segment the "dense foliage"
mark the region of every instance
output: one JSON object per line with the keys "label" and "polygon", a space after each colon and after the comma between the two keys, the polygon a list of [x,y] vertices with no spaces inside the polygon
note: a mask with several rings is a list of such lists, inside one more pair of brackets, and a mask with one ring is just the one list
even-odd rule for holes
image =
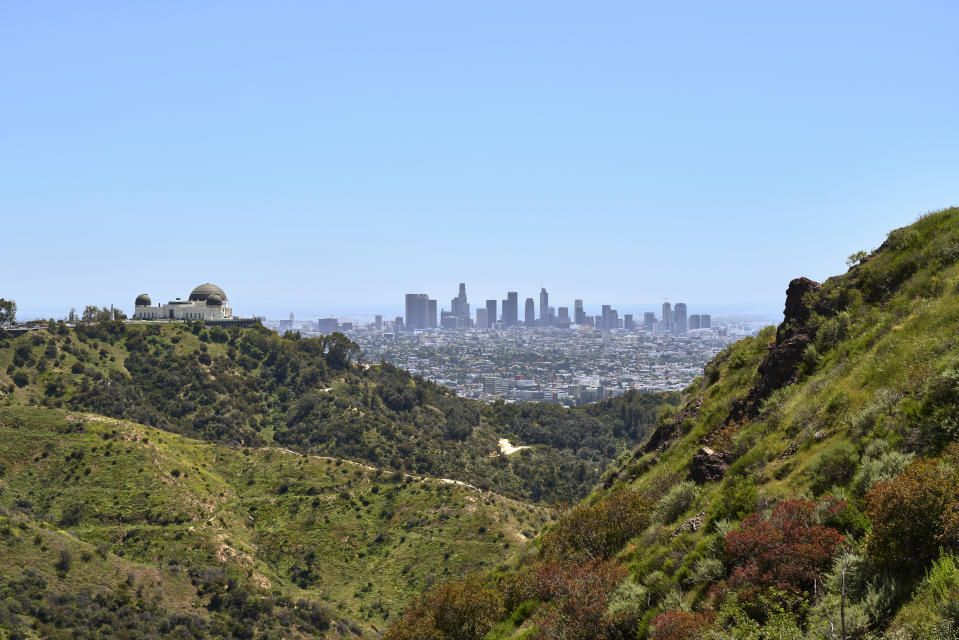
{"label": "dense foliage", "polygon": [[[102,319],[71,328],[62,323],[12,339],[0,341],[0,393],[23,402],[81,410],[132,421],[207,440],[251,447],[274,443],[300,451],[348,458],[417,475],[456,478],[518,498],[551,502],[572,501],[582,496],[622,450],[640,441],[653,426],[659,405],[675,400],[677,394],[628,394],[624,397],[573,410],[550,404],[486,405],[457,397],[448,390],[387,364],[358,366],[359,348],[340,333],[305,340],[293,333],[282,337],[262,328],[208,328],[199,322],[166,325],[128,324]],[[500,437],[531,447],[514,456],[493,456]]]}

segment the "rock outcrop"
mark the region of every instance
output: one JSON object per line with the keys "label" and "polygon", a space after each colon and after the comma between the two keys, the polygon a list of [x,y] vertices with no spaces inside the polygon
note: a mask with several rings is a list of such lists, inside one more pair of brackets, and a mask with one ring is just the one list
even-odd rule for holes
{"label": "rock outcrop", "polygon": [[815,337],[815,331],[808,325],[813,309],[807,297],[809,293],[817,291],[821,284],[803,277],[792,280],[787,288],[783,322],[778,326],[776,341],[769,345],[767,354],[759,368],[760,380],[750,391],[745,398],[733,404],[726,423],[738,422],[747,419],[755,418],[759,413],[762,402],[774,391],[798,380],[800,373],[800,366],[804,353]]}
{"label": "rock outcrop", "polygon": [[726,453],[717,452],[708,447],[702,447],[693,457],[687,479],[699,484],[716,481],[722,478],[732,460],[730,455]]}

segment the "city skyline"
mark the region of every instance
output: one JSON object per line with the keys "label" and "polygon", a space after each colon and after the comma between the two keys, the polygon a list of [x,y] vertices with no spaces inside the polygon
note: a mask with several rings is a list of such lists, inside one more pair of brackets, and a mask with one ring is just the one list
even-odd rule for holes
{"label": "city skyline", "polygon": [[[574,299],[574,315],[570,316],[568,306],[550,307],[548,290],[541,286],[539,294],[539,316],[534,298],[526,297],[521,323],[518,308],[518,292],[510,290],[500,304],[501,314],[496,314],[497,300],[488,298],[483,305],[477,306],[475,320],[470,314],[470,305],[465,282],[459,282],[457,295],[450,301],[450,309],[438,308],[436,299],[424,293],[405,293],[405,313],[387,322],[393,331],[417,331],[440,328],[446,330],[508,328],[521,326],[527,328],[546,327],[567,328],[577,325],[587,325],[603,330],[623,329],[630,331],[639,327],[660,333],[684,333],[690,329],[710,328],[711,314],[700,312],[689,317],[686,302],[676,302],[675,306],[667,300],[662,303],[660,316],[656,317],[655,312],[643,311],[643,323],[635,323],[633,313],[620,314],[611,304],[601,304],[599,315],[588,315],[582,298]],[[382,316],[377,314],[375,322],[382,324]]]}

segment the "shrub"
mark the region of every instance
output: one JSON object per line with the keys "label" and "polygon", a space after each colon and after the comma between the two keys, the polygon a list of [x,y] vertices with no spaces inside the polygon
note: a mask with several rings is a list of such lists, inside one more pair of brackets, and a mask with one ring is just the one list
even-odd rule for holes
{"label": "shrub", "polygon": [[651,624],[652,632],[649,636],[651,640],[698,640],[704,636],[706,632],[712,625],[714,615],[708,612],[694,613],[679,611],[668,611],[655,617]]}
{"label": "shrub", "polygon": [[487,587],[479,577],[473,576],[461,581],[446,582],[414,600],[407,608],[402,617],[386,633],[383,640],[480,640],[505,613],[502,597],[495,589]]}
{"label": "shrub", "polygon": [[852,443],[842,441],[832,445],[819,454],[811,466],[810,471],[812,478],[811,487],[815,494],[820,494],[835,486],[843,486],[853,477],[858,461],[858,451]]}
{"label": "shrub", "polygon": [[954,545],[959,535],[959,444],[952,444],[942,460],[932,458],[913,460],[895,479],[876,483],[866,495],[866,512],[873,525],[867,540],[868,555],[881,563],[886,563],[906,573],[913,574],[935,558],[941,545]]}
{"label": "shrub", "polygon": [[713,583],[717,582],[723,578],[725,574],[725,567],[722,561],[716,558],[700,558],[695,563],[692,569],[691,578],[694,584]]}
{"label": "shrub", "polygon": [[551,559],[577,560],[581,561],[592,557],[609,558],[619,552],[628,540],[643,531],[650,523],[651,501],[632,491],[621,490],[611,493],[607,499],[594,506],[578,505],[571,510],[544,536],[541,549],[544,556]]}
{"label": "shrub", "polygon": [[54,567],[57,572],[62,575],[68,573],[72,567],[73,557],[70,551],[66,550],[61,550],[58,561],[56,562]]}
{"label": "shrub", "polygon": [[557,562],[542,563],[537,573],[537,586],[540,599],[550,604],[534,620],[539,630],[537,640],[560,638],[567,640],[587,640],[609,638],[608,628],[617,626],[617,620],[606,616],[608,599],[612,591],[620,584],[627,573],[626,568],[617,561],[594,558],[583,564],[561,564]]}
{"label": "shrub", "polygon": [[758,498],[758,493],[752,481],[745,477],[729,478],[724,482],[722,490],[711,506],[710,513],[710,521],[731,519],[738,520],[755,510]]}
{"label": "shrub", "polygon": [[808,500],[790,500],[777,504],[767,520],[757,512],[743,520],[740,528],[726,535],[726,553],[734,568],[729,581],[730,586],[741,588],[740,598],[745,601],[755,600],[770,589],[795,595],[813,591],[814,585],[821,582],[824,573],[829,569],[834,551],[843,539],[842,535],[833,528],[817,524],[815,503]]}
{"label": "shrub", "polygon": [[891,480],[899,474],[913,458],[913,454],[894,451],[886,451],[879,447],[876,442],[870,445],[867,449],[860,466],[852,479],[852,490],[857,496],[862,497],[878,482],[883,482]]}
{"label": "shrub", "polygon": [[22,370],[18,370],[13,373],[12,379],[15,385],[19,387],[25,387],[29,382],[29,378],[26,372]]}
{"label": "shrub", "polygon": [[673,486],[658,502],[652,514],[652,520],[662,524],[668,524],[672,522],[689,508],[695,499],[698,487],[692,482],[686,481]]}

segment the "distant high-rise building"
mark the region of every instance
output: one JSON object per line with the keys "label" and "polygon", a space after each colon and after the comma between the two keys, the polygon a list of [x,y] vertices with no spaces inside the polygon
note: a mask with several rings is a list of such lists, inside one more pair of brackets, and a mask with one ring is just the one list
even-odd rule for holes
{"label": "distant high-rise building", "polygon": [[493,328],[493,326],[497,321],[498,318],[497,313],[497,301],[494,299],[487,299],[486,302],[487,317],[488,323],[489,328]]}
{"label": "distant high-rise building", "polygon": [[575,299],[574,302],[574,313],[573,322],[578,325],[584,325],[586,322],[586,317],[583,305],[583,299]]}
{"label": "distant high-rise building", "polygon": [[525,322],[526,326],[530,328],[534,326],[536,322],[535,317],[535,303],[533,298],[530,297],[525,300]]}
{"label": "distant high-rise building", "polygon": [[631,332],[634,328],[633,314],[626,314],[624,317],[624,329]]}
{"label": "distant high-rise building", "polygon": [[406,294],[405,301],[405,327],[409,330],[419,330],[426,329],[428,325],[428,298],[427,294],[412,294]]}
{"label": "distant high-rise building", "polygon": [[657,320],[654,312],[644,312],[644,325],[648,331],[653,331],[655,327]]}
{"label": "distant high-rise building", "polygon": [[488,311],[486,307],[480,307],[476,309],[476,328],[483,329],[487,329],[491,327],[490,323],[488,319]]}
{"label": "distant high-rise building", "polygon": [[557,321],[557,325],[561,328],[567,328],[571,325],[571,320],[569,314],[569,308],[564,306],[558,307]]}
{"label": "distant high-rise building", "polygon": [[613,328],[608,325],[609,316],[611,311],[611,305],[601,305],[601,315],[598,319],[596,324],[597,328],[607,330]]}
{"label": "distant high-rise building", "polygon": [[673,312],[673,324],[675,333],[684,333],[688,330],[687,321],[687,305],[684,303],[677,303]]}
{"label": "distant high-rise building", "polygon": [[437,328],[437,301],[434,299],[428,299],[427,304],[427,328]]}
{"label": "distant high-rise building", "polygon": [[374,322],[374,326],[377,331],[381,331],[383,327],[383,324],[382,315],[376,313]]}
{"label": "distant high-rise building", "polygon": [[513,327],[518,325],[518,293],[514,291],[512,292],[508,292],[507,299],[502,301],[503,312],[502,316],[502,320],[505,327]]}
{"label": "distant high-rise building", "polygon": [[483,389],[484,393],[492,395],[501,395],[506,393],[507,389],[506,381],[498,376],[491,375],[483,376]]}
{"label": "distant high-rise building", "polygon": [[548,298],[548,293],[545,288],[541,288],[539,303],[539,315],[541,323],[545,326],[548,325],[548,311],[549,307]]}
{"label": "distant high-rise building", "polygon": [[455,316],[469,318],[470,316],[470,310],[466,294],[465,283],[460,283],[458,295],[451,300],[451,313]]}
{"label": "distant high-rise building", "polygon": [[701,328],[707,329],[711,327],[711,314],[701,314],[700,319]]}
{"label": "distant high-rise building", "polygon": [[673,314],[671,305],[668,301],[663,303],[662,308],[662,316],[661,320],[664,330],[668,332],[673,329]]}
{"label": "distant high-rise building", "polygon": [[330,317],[326,318],[319,318],[317,321],[317,331],[325,335],[328,335],[337,331],[338,329],[338,320],[334,317]]}
{"label": "distant high-rise building", "polygon": [[394,320],[394,331],[401,331],[405,329],[405,325],[403,317],[397,315]]}
{"label": "distant high-rise building", "polygon": [[698,314],[693,314],[688,317],[688,329],[690,330],[701,329],[701,316]]}

